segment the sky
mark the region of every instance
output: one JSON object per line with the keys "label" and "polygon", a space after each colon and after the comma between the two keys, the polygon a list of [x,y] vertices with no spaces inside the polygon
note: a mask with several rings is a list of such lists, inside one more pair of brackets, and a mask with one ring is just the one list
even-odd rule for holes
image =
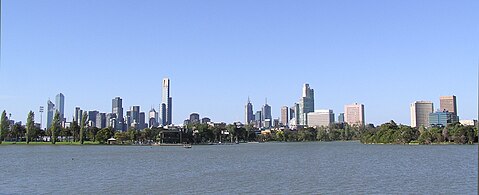
{"label": "sky", "polygon": [[[357,102],[365,105],[366,123],[380,124],[392,120],[404,124],[410,124],[410,104],[417,100],[433,100],[435,109],[439,109],[439,96],[456,95],[460,119],[478,119],[479,1],[397,0],[388,1],[374,0],[259,0],[224,1],[220,0],[188,1],[184,0],[164,1],[160,0],[2,0],[1,12],[0,108],[12,114],[12,120],[25,122],[29,111],[36,111],[36,122],[40,120],[38,109],[61,92],[65,95],[65,116],[71,121],[75,107],[79,106],[84,110],[97,110],[111,113],[111,100],[117,96],[122,97],[125,112],[133,105],[141,105],[141,110],[147,112],[153,107],[157,110],[161,100],[162,78],[171,78],[171,94],[173,98],[173,122],[179,125],[194,112],[218,122],[244,121],[244,108],[249,96],[256,110],[260,110],[266,98],[273,111],[273,118],[280,118],[280,106],[290,106],[299,101],[303,84],[308,82],[315,91],[315,109],[331,109],[336,113],[344,112],[344,105]],[[45,126],[46,113],[42,113]]]}

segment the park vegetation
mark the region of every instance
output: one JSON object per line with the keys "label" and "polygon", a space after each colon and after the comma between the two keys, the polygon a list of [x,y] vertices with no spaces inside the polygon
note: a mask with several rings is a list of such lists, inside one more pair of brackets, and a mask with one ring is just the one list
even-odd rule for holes
{"label": "park vegetation", "polygon": [[[478,131],[476,126],[464,126],[459,123],[451,124],[445,127],[415,128],[390,121],[377,127],[372,125],[360,126],[351,126],[347,124],[333,124],[328,127],[306,128],[298,128],[294,130],[286,128],[279,128],[261,131],[251,125],[233,124],[198,124],[188,125],[178,130],[179,134],[173,136],[173,143],[208,144],[223,143],[258,142],[269,142],[274,141],[278,142],[347,141],[355,140],[365,144],[472,144],[478,142]],[[116,138],[116,144],[135,145],[148,145],[162,141],[160,133],[168,130],[161,128],[147,128],[140,130],[131,128],[124,132],[115,130],[110,127],[101,129],[94,127],[88,126],[87,121],[88,116],[85,111],[79,125],[75,120],[69,127],[64,128],[61,123],[59,112],[56,112],[51,126],[44,130],[36,126],[34,120],[34,113],[30,111],[27,117],[27,122],[25,126],[18,124],[10,124],[5,111],[3,111],[0,120],[0,143],[5,142],[12,144],[21,143],[29,144],[33,143],[38,144],[42,143],[80,145],[87,144],[107,144],[107,139]]]}

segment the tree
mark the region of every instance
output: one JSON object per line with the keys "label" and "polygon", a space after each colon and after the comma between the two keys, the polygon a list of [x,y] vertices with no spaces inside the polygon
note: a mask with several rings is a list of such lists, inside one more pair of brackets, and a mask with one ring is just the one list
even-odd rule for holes
{"label": "tree", "polygon": [[59,132],[61,127],[60,120],[60,114],[57,110],[54,116],[50,130],[51,132],[51,140],[52,144],[56,144],[56,141],[57,137],[56,137],[58,130]]}
{"label": "tree", "polygon": [[73,121],[70,127],[70,131],[71,131],[70,133],[73,137],[73,142],[76,142],[77,140],[77,138],[79,138],[80,131],[80,127],[77,121]]}
{"label": "tree", "polygon": [[82,116],[80,127],[80,144],[84,144],[85,134],[86,121],[87,121],[88,113],[85,111]]}
{"label": "tree", "polygon": [[30,142],[31,136],[35,130],[33,129],[35,129],[34,120],[34,113],[31,111],[30,111],[27,118],[26,131],[25,137],[26,139],[26,143],[29,144]]}
{"label": "tree", "polygon": [[19,133],[21,125],[19,124],[14,124],[11,129],[10,132],[10,136],[11,134],[12,138],[15,138],[15,142],[19,141],[18,140],[18,136],[21,134]]}
{"label": "tree", "polygon": [[[99,143],[104,144],[107,140],[113,136],[113,130],[110,128],[105,128],[100,130],[99,130],[96,136],[97,141],[99,141]],[[116,133],[120,133],[122,134],[124,133],[118,132]],[[120,140],[119,138],[118,140]]]}
{"label": "tree", "polygon": [[7,133],[8,135],[9,127],[9,123],[8,119],[6,115],[6,111],[4,110],[2,113],[0,120],[0,144],[3,142],[6,137]]}

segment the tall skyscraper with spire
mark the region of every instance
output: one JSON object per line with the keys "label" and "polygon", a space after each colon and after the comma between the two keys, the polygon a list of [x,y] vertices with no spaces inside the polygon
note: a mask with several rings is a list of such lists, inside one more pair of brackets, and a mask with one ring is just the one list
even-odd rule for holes
{"label": "tall skyscraper with spire", "polygon": [[310,88],[309,84],[304,84],[302,92],[302,96],[299,103],[299,121],[296,122],[300,125],[307,125],[307,114],[311,112],[314,112],[314,90]]}
{"label": "tall skyscraper with spire", "polygon": [[253,106],[251,102],[250,103],[250,99],[248,96],[248,101],[245,107],[245,124],[251,124],[254,120]]}
{"label": "tall skyscraper with spire", "polygon": [[163,80],[162,97],[162,105],[160,109],[162,112],[162,124],[165,125],[170,125],[173,123],[172,120],[172,98],[170,95],[170,79],[168,78],[164,78]]}
{"label": "tall skyscraper with spire", "polygon": [[263,116],[262,120],[264,124],[262,125],[267,128],[271,127],[272,123],[271,124],[272,120],[271,107],[267,102],[267,98],[265,104],[262,108],[262,118]]}

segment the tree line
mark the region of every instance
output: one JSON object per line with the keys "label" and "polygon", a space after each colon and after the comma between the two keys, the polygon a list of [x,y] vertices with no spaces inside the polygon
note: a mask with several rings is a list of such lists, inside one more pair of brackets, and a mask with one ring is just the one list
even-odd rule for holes
{"label": "tree line", "polygon": [[[293,130],[286,128],[267,131],[261,131],[251,125],[231,124],[221,124],[217,125],[199,124],[188,125],[178,131],[181,135],[183,142],[197,144],[227,142],[249,142],[253,141],[262,142],[274,141],[287,142],[330,141],[342,141],[357,140],[365,144],[379,143],[386,144],[407,144],[411,143],[426,144],[443,143],[472,144],[478,141],[478,129],[472,126],[464,126],[459,123],[451,124],[445,127],[415,128],[405,125],[397,125],[393,120],[377,127],[372,125],[364,126],[351,126],[347,124],[333,124],[328,127],[320,127],[314,128],[310,127]],[[105,144],[109,138],[115,138],[118,144],[152,144],[160,141],[160,133],[166,129],[160,128],[147,128],[140,130],[131,128],[124,132],[116,131],[110,127],[101,129],[87,125],[88,112],[84,112],[80,122],[73,121],[70,126],[65,128],[61,126],[60,114],[56,112],[51,125],[47,130],[42,130],[34,125],[34,113],[30,111],[27,118],[27,122],[25,126],[18,124],[11,125],[6,116],[6,111],[3,111],[0,120],[0,145],[2,141],[19,142],[24,142],[28,144],[32,141],[43,142],[45,137],[49,137],[52,144],[59,142],[71,142],[83,144],[87,142],[95,142],[101,144]]]}

